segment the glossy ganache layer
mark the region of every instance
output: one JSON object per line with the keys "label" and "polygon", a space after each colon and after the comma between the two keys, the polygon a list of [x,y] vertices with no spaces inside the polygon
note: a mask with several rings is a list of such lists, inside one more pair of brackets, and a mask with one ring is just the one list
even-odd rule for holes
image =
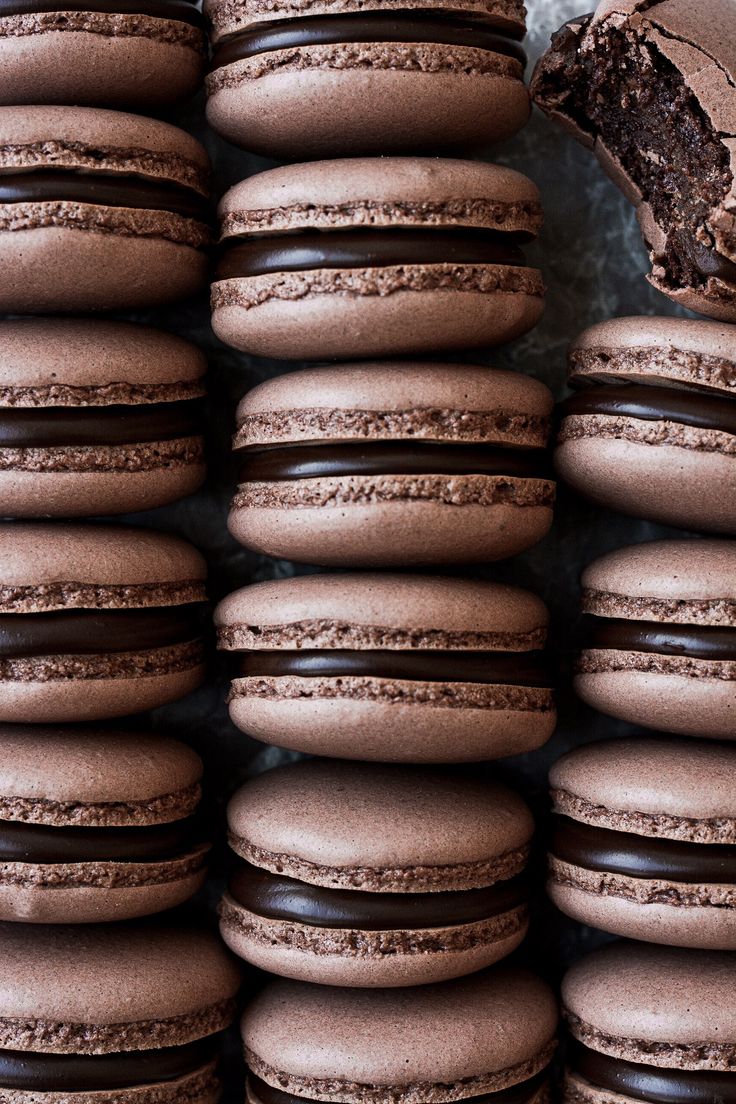
{"label": "glossy ganache layer", "polygon": [[196,843],[197,835],[195,818],[190,817],[170,823],[144,826],[89,827],[59,827],[4,820],[0,821],[0,862],[11,862],[49,864],[87,862],[151,862],[164,861],[185,853]]}
{"label": "glossy ganache layer", "polygon": [[716,844],[704,844],[646,836],[590,825],[559,814],[552,817],[552,833],[550,849],[553,856],[573,865],[596,871],[601,871],[644,879],[663,879],[686,883],[736,883],[736,845]]}
{"label": "glossy ganache layer", "polygon": [[21,172],[0,174],[0,205],[46,202],[68,202],[115,207],[166,211],[206,223],[209,218],[207,201],[198,192],[165,180],[146,179],[123,173],[99,173],[89,170],[77,170],[40,168]]}
{"label": "glossy ganache layer", "polygon": [[526,262],[513,234],[487,230],[462,228],[419,228],[355,229],[303,232],[232,240],[224,245],[216,269],[216,280],[246,278],[286,271],[303,271],[317,269],[368,268],[408,265],[434,265],[438,264],[524,266]]}
{"label": "glossy ganache layer", "polygon": [[334,444],[300,444],[241,450],[240,482],[271,482],[325,477],[391,475],[424,475],[428,474],[505,476],[517,478],[551,478],[544,450],[528,450],[459,443],[442,443],[422,441],[363,441]]}
{"label": "glossy ganache layer", "polygon": [[604,415],[636,418],[644,420],[668,420],[697,428],[716,430],[736,435],[736,397],[693,390],[632,384],[587,387],[571,396],[561,404],[562,417],[581,415]]}
{"label": "glossy ganache layer", "polygon": [[88,1092],[121,1089],[133,1086],[174,1080],[192,1073],[213,1061],[217,1056],[219,1045],[218,1037],[211,1037],[180,1046],[146,1050],[93,1055],[61,1054],[0,1050],[0,1089],[45,1092]]}
{"label": "glossy ganache layer", "polygon": [[[495,1092],[469,1097],[458,1098],[464,1104],[527,1104],[547,1082],[548,1070],[544,1069],[533,1077]],[[296,1096],[272,1087],[249,1071],[248,1076],[248,1099],[256,1100],[260,1104],[315,1104],[315,1100]]]}
{"label": "glossy ganache layer", "polygon": [[0,448],[34,448],[115,446],[177,439],[202,433],[203,402],[197,399],[153,404],[97,406],[90,407],[0,408]]}
{"label": "glossy ganache layer", "polygon": [[523,70],[527,60],[523,49],[507,35],[500,33],[491,21],[447,12],[399,10],[395,11],[360,12],[297,18],[261,23],[255,28],[232,35],[221,41],[215,49],[211,64],[211,71],[268,52],[334,44],[369,43],[414,43],[462,46],[497,53],[517,60]]}
{"label": "glossy ganache layer", "polygon": [[127,609],[94,610],[90,609],[68,610],[28,614],[0,614],[0,658],[38,656],[130,652],[187,643],[200,637],[203,629],[204,604],[191,603],[179,606]]}
{"label": "glossy ganache layer", "polygon": [[89,12],[105,14],[135,14],[187,23],[198,28],[204,28],[204,19],[193,0],[0,0],[0,19],[12,16],[62,12]]}
{"label": "glossy ganache layer", "polygon": [[552,689],[553,679],[543,651],[534,651],[514,653],[492,652],[393,651],[387,650],[301,650],[297,651],[268,651],[243,653],[240,673],[245,677],[369,677],[437,682],[456,682],[515,685]]}
{"label": "glossy ganache layer", "polygon": [[572,1042],[569,1054],[569,1068],[597,1088],[655,1104],[736,1104],[736,1073],[719,1071],[671,1069],[630,1062],[594,1051],[577,1042]]}
{"label": "glossy ganache layer", "polygon": [[736,661],[736,628],[673,624],[610,618],[588,617],[587,622],[587,647],[595,649],[630,651],[689,657],[704,660]]}
{"label": "glossy ganache layer", "polygon": [[325,928],[382,931],[446,927],[479,922],[523,905],[528,897],[526,880],[521,876],[483,888],[451,892],[383,893],[336,889],[311,884],[267,871],[240,859],[229,881],[229,892],[236,902],[259,916]]}

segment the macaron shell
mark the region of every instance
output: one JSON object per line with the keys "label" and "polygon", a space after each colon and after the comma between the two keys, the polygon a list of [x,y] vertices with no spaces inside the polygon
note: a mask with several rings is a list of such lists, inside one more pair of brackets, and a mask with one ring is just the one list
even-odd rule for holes
{"label": "macaron shell", "polygon": [[[294,65],[284,66],[282,50],[217,69],[207,79],[208,96],[207,119],[214,130],[235,144],[276,159],[320,158],[331,155],[422,151],[432,146],[444,150],[462,150],[510,137],[527,122],[530,112],[529,95],[521,79],[503,73],[504,58],[479,49],[428,44],[411,46],[393,43],[379,45],[306,47],[297,50]],[[428,71],[421,71],[411,60],[414,54],[421,53]]]}
{"label": "macaron shell", "polygon": [[[607,592],[617,596],[644,600],[648,598],[682,601],[736,602],[736,547],[730,541],[704,540],[695,544],[687,540],[659,540],[620,548],[594,561],[583,571],[582,584],[584,590]],[[652,613],[648,619],[668,620]],[[673,621],[684,623],[679,616],[672,616]],[[627,616],[624,612],[615,616]]]}
{"label": "macaron shell", "polygon": [[[719,450],[719,441],[725,434],[681,427],[682,435],[692,439],[693,447],[660,446],[646,441],[666,422],[653,423],[627,419],[628,430],[623,440],[617,427],[616,436],[606,436],[606,424],[615,422],[618,428],[621,420],[599,416],[587,431],[575,428],[575,437],[558,443],[554,455],[555,468],[564,481],[594,503],[655,522],[706,532],[736,534],[736,453],[726,454]],[[567,424],[572,427],[582,419],[570,417],[563,422],[563,435]],[[596,426],[603,429],[603,436],[596,432]],[[642,436],[641,442],[633,439],[638,433]]]}

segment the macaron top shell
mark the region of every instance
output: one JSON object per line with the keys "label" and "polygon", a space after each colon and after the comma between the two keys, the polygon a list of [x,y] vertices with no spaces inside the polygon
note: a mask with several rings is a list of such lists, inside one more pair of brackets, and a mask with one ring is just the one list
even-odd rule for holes
{"label": "macaron top shell", "polygon": [[432,440],[505,444],[523,447],[545,447],[553,405],[551,391],[541,382],[514,372],[462,365],[378,363],[309,368],[265,381],[244,396],[237,409],[235,447],[315,440]]}
{"label": "macaron top shell", "polygon": [[[183,743],[160,734],[74,728],[35,727],[0,725],[0,818],[69,826],[120,825],[165,823],[191,812],[197,803],[203,766],[198,754]],[[176,803],[160,799],[179,796]]]}
{"label": "macaron top shell", "polygon": [[328,160],[275,168],[255,175],[232,187],[221,199],[218,210],[224,239],[241,234],[271,233],[302,229],[370,228],[412,226],[435,227],[461,226],[515,233],[531,238],[536,236],[542,221],[539,190],[526,176],[502,166],[467,160],[419,157],[384,157]]}
{"label": "macaron top shell", "polygon": [[[174,605],[203,600],[206,566],[203,558],[193,546],[175,536],[131,527],[39,523],[6,523],[0,526],[0,602],[6,611],[28,612],[93,606],[126,608],[170,604]],[[96,597],[89,592],[97,587],[113,589]]]}
{"label": "macaron top shell", "polygon": [[583,607],[587,612],[610,617],[689,624],[736,626],[736,546],[733,541],[717,540],[688,541],[684,540],[662,540],[621,548],[603,556],[588,566],[582,575]]}
{"label": "macaron top shell", "polygon": [[570,350],[570,380],[576,384],[628,382],[660,386],[683,386],[707,388],[736,395],[736,326],[707,320],[638,316],[617,318],[597,324],[584,331],[573,343]]}
{"label": "macaron top shell", "polygon": [[175,335],[127,322],[44,318],[0,321],[0,351],[4,373],[0,385],[0,405],[15,407],[55,406],[92,406],[131,402],[159,402],[202,395],[204,391],[201,380],[206,370],[206,360],[199,347]]}
{"label": "macaron top shell", "polygon": [[46,169],[81,170],[103,173],[134,175],[145,179],[165,181],[187,187],[207,197],[210,167],[208,155],[199,142],[179,128],[164,122],[131,114],[103,109],[58,106],[0,107],[0,173]]}
{"label": "macaron top shell", "polygon": [[271,580],[244,587],[226,597],[215,610],[215,624],[221,631],[221,646],[246,649],[350,648],[383,649],[444,649],[522,651],[543,647],[549,616],[545,606],[537,596],[512,586],[450,578],[386,574],[313,575]]}
{"label": "macaron top shell", "polygon": [[[732,745],[674,738],[658,739],[642,736],[635,739],[604,740],[580,747],[562,756],[550,770],[550,782],[556,804],[565,815],[590,823],[603,823],[607,826],[647,836],[705,842],[736,843],[736,749]],[[617,813],[647,814],[640,819],[624,816],[621,824],[614,823]]]}
{"label": "macaron top shell", "polygon": [[[573,1034],[594,1049],[618,1055],[626,1041],[634,1042],[648,1064],[686,1069],[733,1069],[733,1049],[730,1061],[724,1064],[724,1055],[718,1053],[718,1046],[736,1046],[736,974],[732,954],[621,942],[608,945],[576,963],[562,981],[562,1002]],[[647,1046],[651,1043],[670,1044],[682,1047],[693,1046],[692,1053]]]}
{"label": "macaron top shell", "polygon": [[[282,980],[272,981],[247,1008],[241,1023],[246,1052],[258,1059],[257,1074],[269,1081],[268,1070],[279,1073],[279,1088],[289,1084],[290,1078],[328,1080],[335,1086],[329,1097],[337,1102],[350,1100],[350,1082],[373,1086],[432,1085],[432,1098],[438,1101],[459,1099],[477,1094],[473,1079],[528,1063],[532,1068],[515,1079],[520,1082],[545,1064],[558,1019],[554,998],[545,983],[524,971],[505,966],[448,983],[405,989],[339,989]],[[319,1085],[309,1093],[319,1097]]]}
{"label": "macaron top shell", "polygon": [[[211,1030],[197,1014],[233,998],[239,985],[239,971],[216,938],[206,932],[153,924],[112,924],[103,926],[63,926],[4,923],[0,925],[0,1017],[3,1021],[25,1020],[47,1023],[49,1030],[34,1032],[30,1050],[57,1053],[100,1053],[110,1051],[151,1049],[182,1044],[204,1036]],[[170,1021],[169,1026],[126,1034],[124,1026],[149,1021]],[[120,1030],[112,1034],[84,1029],[115,1024]],[[177,1017],[193,1017],[188,1026],[171,1022]],[[72,1025],[73,1031],[56,1030],[57,1025]]]}
{"label": "macaron top shell", "polygon": [[[482,862],[528,847],[535,826],[528,808],[516,793],[497,783],[451,771],[366,764],[313,760],[270,770],[245,785],[233,796],[227,812],[230,831],[247,850],[257,849],[286,864],[291,857],[311,865],[306,868],[299,864],[299,879],[317,884],[335,885],[342,869],[354,872],[349,888],[410,892],[447,889],[452,876],[451,866]],[[444,868],[445,878],[432,878],[426,868]],[[373,880],[366,868],[385,872],[386,877]],[[260,855],[257,864],[272,868],[267,857]],[[402,871],[396,878],[389,877],[392,870]]]}

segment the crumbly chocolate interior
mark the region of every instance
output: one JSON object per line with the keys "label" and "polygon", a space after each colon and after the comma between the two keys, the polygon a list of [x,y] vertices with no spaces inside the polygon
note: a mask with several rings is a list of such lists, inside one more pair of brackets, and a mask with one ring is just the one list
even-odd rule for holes
{"label": "crumbly chocolate interior", "polygon": [[538,77],[536,97],[543,106],[559,109],[586,132],[600,137],[607,148],[618,158],[626,174],[635,182],[667,237],[664,252],[655,259],[664,270],[664,284],[674,289],[685,286],[701,289],[714,274],[736,284],[736,265],[717,253],[709,216],[723,201],[733,181],[726,147],[675,66],[637,32],[603,23],[584,28],[581,40],[572,28],[564,28],[553,43],[554,63],[548,63]]}

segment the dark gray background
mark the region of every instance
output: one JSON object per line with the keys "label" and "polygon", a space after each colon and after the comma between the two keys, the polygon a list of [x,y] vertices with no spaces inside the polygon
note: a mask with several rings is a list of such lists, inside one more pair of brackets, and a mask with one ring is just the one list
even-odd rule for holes
{"label": "dark gray background", "polygon": [[[546,314],[536,330],[508,348],[462,357],[467,361],[514,369],[543,379],[560,398],[565,392],[565,348],[576,333],[595,322],[615,315],[683,313],[646,284],[647,259],[631,209],[587,153],[536,112],[527,129],[488,156],[528,174],[541,188],[547,221],[539,245],[530,251],[541,266],[549,289]],[[546,774],[550,763],[571,746],[630,728],[593,713],[574,698],[570,690],[570,666],[579,638],[577,610],[579,573],[587,562],[614,547],[674,533],[665,529],[593,509],[561,487],[553,531],[544,542],[512,562],[477,571],[477,575],[517,582],[536,591],[546,600],[553,614],[552,648],[559,667],[560,726],[550,743],[537,753],[506,761],[495,768],[523,789],[541,819],[539,851],[543,851]],[[297,366],[248,358],[219,344],[210,330],[207,302],[203,300],[137,317],[194,339],[207,351],[210,365],[209,441],[210,477],[204,491],[180,504],[134,518],[136,522],[183,533],[202,549],[210,563],[210,593],[213,603],[235,587],[258,580],[310,569],[257,557],[239,548],[226,533],[226,514],[235,474],[228,448],[236,402],[245,391],[263,379]],[[228,659],[214,656],[208,685],[182,702],[157,712],[154,723],[194,744],[206,760],[212,829],[222,841],[225,801],[240,780],[284,760],[286,753],[263,746],[239,733],[229,722],[225,705]],[[533,929],[523,954],[554,983],[568,962],[602,937],[563,919],[539,895]],[[178,119],[206,144],[213,158],[217,196],[233,183],[270,165],[232,148],[204,129],[202,102],[197,102]],[[580,11],[570,0],[528,0],[530,64],[548,44],[552,31]],[[227,1073],[226,1104],[242,1101],[242,1081],[233,1040]],[[208,895],[210,915],[228,858],[221,843],[215,854],[213,881]],[[261,979],[248,976],[249,988]]]}

